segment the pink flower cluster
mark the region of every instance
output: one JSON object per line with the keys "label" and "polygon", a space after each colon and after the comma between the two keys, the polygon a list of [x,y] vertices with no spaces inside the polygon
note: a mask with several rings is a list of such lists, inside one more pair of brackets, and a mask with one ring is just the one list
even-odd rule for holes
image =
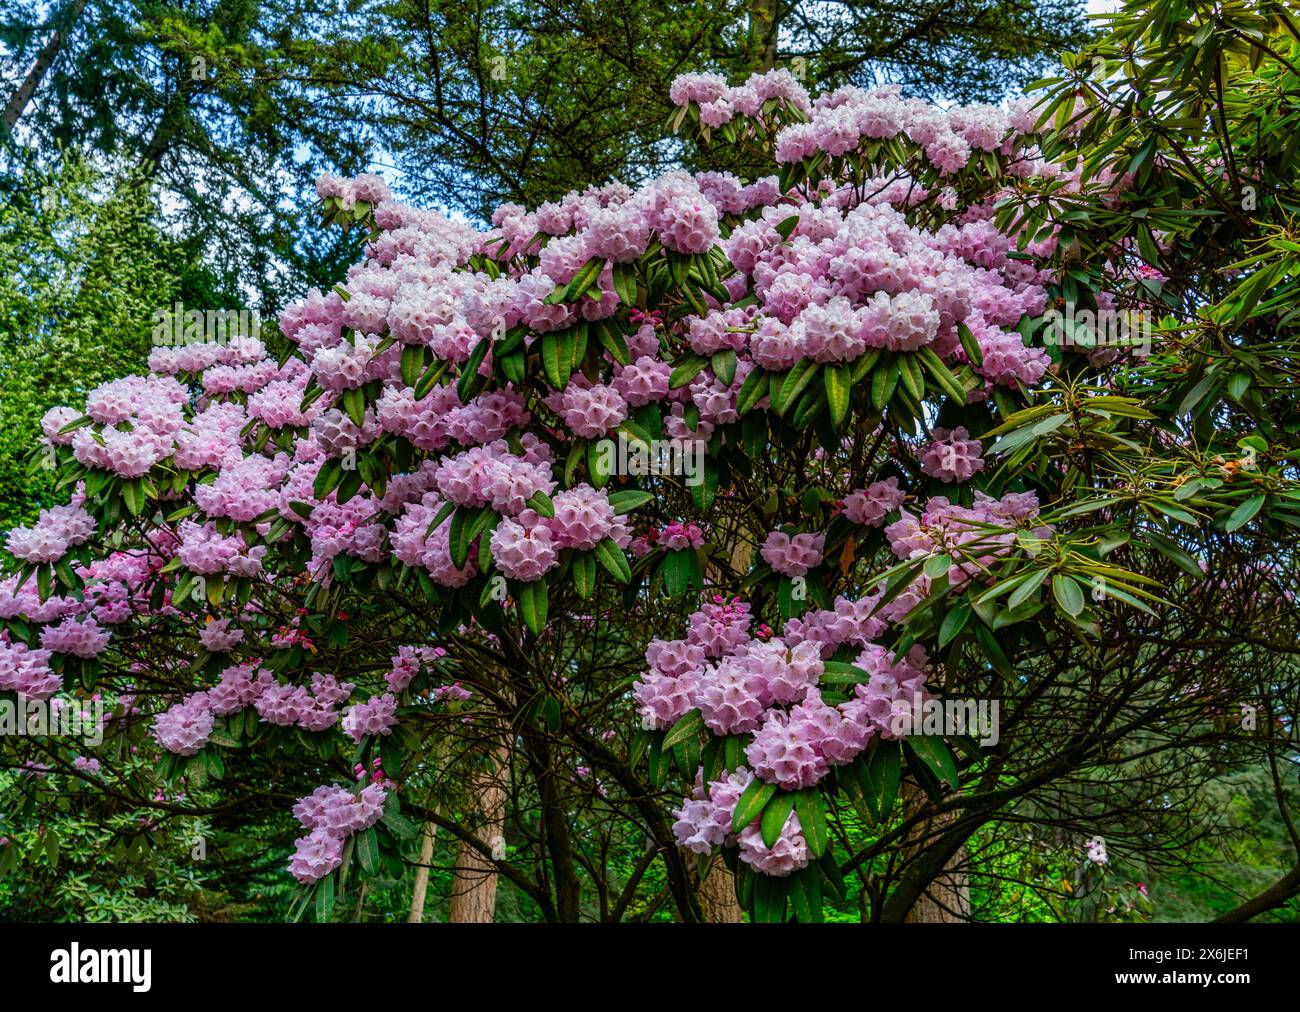
{"label": "pink flower cluster", "polygon": [[821,563],[825,542],[825,534],[798,533],[792,536],[782,531],[774,531],[768,535],[760,550],[761,557],[778,573],[790,577],[801,577]]}
{"label": "pink flower cluster", "polygon": [[698,781],[694,793],[675,811],[674,834],[679,846],[694,853],[707,854],[715,847],[737,845],[740,859],[762,874],[774,877],[784,877],[808,865],[809,853],[796,813],[791,812],[773,847],[766,846],[756,820],[736,833],[731,828],[736,804],[754,777],[749,769],[741,765],[735,771],[705,785]]}
{"label": "pink flower cluster", "polygon": [[296,726],[308,731],[323,731],[338,723],[338,707],[349,699],[354,688],[353,683],[339,682],[332,674],[312,673],[310,688],[278,682],[270,671],[250,663],[233,665],[225,669],[218,684],[207,690],[194,693],[157,715],[153,729],[155,738],[167,751],[181,755],[193,755],[207,745],[216,718],[230,715],[252,705],[264,723],[284,727]]}
{"label": "pink flower cluster", "polygon": [[71,547],[85,543],[94,535],[96,526],[93,518],[81,505],[65,505],[41,510],[36,524],[31,527],[18,527],[9,531],[6,546],[15,558],[34,564],[55,562],[62,558]]}
{"label": "pink flower cluster", "polygon": [[920,465],[923,472],[941,481],[951,483],[968,481],[971,476],[983,468],[985,462],[981,456],[981,445],[979,439],[970,439],[966,429],[959,426],[950,433],[945,429],[936,427],[933,431],[934,439],[926,446],[921,456]]}
{"label": "pink flower cluster", "polygon": [[288,869],[300,882],[311,884],[328,875],[342,863],[343,846],[349,836],[367,829],[382,819],[387,793],[383,784],[372,784],[353,792],[341,787],[321,786],[296,804],[292,812],[309,834],[296,840],[296,849]]}
{"label": "pink flower cluster", "polygon": [[905,497],[905,493],[899,489],[897,478],[892,477],[881,481],[874,482],[866,488],[853,491],[844,501],[843,507],[844,515],[852,522],[867,526],[878,527],[882,525],[887,515],[900,507]]}
{"label": "pink flower cluster", "polygon": [[48,667],[52,652],[47,649],[32,649],[21,643],[11,643],[6,632],[0,635],[0,691],[13,691],[22,696],[38,700],[48,699],[61,688],[62,680]]}
{"label": "pink flower cluster", "polygon": [[372,696],[367,702],[354,705],[345,712],[342,722],[343,731],[355,741],[360,742],[364,737],[377,735],[388,736],[397,722],[396,709],[396,699],[390,692],[379,696]]}
{"label": "pink flower cluster", "polygon": [[[996,500],[977,489],[973,506],[968,508],[952,503],[945,497],[930,498],[919,516],[905,511],[900,519],[884,529],[891,549],[899,559],[912,559],[947,553],[954,559],[947,577],[954,587],[962,587],[969,579],[985,577],[994,562],[1011,552],[1017,542],[1017,533],[1022,530],[1043,539],[1051,537],[1052,528],[1034,524],[1039,508],[1036,493],[1008,493]],[[999,529],[991,531],[987,525],[996,525]]]}
{"label": "pink flower cluster", "polygon": [[391,658],[391,668],[384,678],[392,693],[399,693],[406,689],[419,673],[422,666],[430,666],[446,654],[445,648],[437,647],[403,645],[398,648],[398,653]]}

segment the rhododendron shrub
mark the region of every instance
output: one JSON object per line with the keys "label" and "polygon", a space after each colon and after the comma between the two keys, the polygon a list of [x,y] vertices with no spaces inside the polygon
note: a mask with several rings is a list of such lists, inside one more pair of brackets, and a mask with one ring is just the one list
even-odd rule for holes
{"label": "rhododendron shrub", "polygon": [[[698,917],[689,853],[730,866],[741,902],[756,920],[819,919],[824,897],[844,899],[852,830],[887,842],[905,791],[938,804],[978,776],[986,759],[969,733],[925,734],[903,719],[962,684],[987,696],[1013,692],[1014,658],[1051,631],[1072,650],[1109,615],[1158,604],[1151,580],[1107,559],[1070,495],[1023,465],[1024,425],[1052,415],[1030,401],[1055,381],[1039,327],[1058,284],[1055,227],[998,230],[994,207],[1011,188],[1050,184],[1055,193],[1116,199],[1126,180],[1042,156],[1031,106],[940,109],[885,89],[811,95],[780,70],[733,87],[709,75],[680,78],[672,97],[703,142],[765,146],[773,174],[756,180],[676,171],[633,188],[610,182],[533,210],[506,204],[484,230],[397,202],[378,177],[319,180],[323,219],[358,236],[359,261],[333,291],[314,291],[280,315],[286,352],[274,358],[258,339],[154,350],[150,375],[114,381],[45,419],[70,499],[7,539],[19,567],[0,593],[0,690],[37,698],[100,691],[116,704],[109,739],[161,752],[153,777],[219,776],[260,749],[299,754],[315,783],[293,810],[303,830],[289,869],[325,918],[350,863],[374,875],[410,848],[413,815],[457,827],[411,797],[439,769],[504,746],[546,817],[549,873],[529,893],[548,916],[576,918],[579,883],[555,785],[557,764],[576,762],[587,794],[638,821],[661,855],[677,912]],[[1114,424],[1147,415],[1131,397],[1100,393],[1082,399],[1081,444],[1122,445]],[[667,443],[701,469],[615,466]]]}

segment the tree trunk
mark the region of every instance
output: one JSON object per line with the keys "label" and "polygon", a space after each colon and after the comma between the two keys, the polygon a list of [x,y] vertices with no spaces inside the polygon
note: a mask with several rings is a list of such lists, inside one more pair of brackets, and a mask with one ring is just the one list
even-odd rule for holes
{"label": "tree trunk", "polygon": [[712,865],[704,881],[700,884],[699,897],[703,920],[710,923],[741,923],[743,919],[743,911],[736,897],[734,878],[732,873],[721,860],[716,860]]}
{"label": "tree trunk", "polygon": [[749,35],[750,69],[760,73],[774,69],[777,58],[777,47],[779,31],[779,0],[751,0],[748,31]]}
{"label": "tree trunk", "polygon": [[[494,919],[498,873],[493,862],[478,849],[462,840],[458,848],[448,918],[449,923],[491,923]],[[506,772],[506,755],[503,749],[493,752],[491,767],[474,778],[479,812],[482,820],[474,836],[489,846],[495,855],[504,855],[504,821],[506,801],[506,790],[502,779]]]}
{"label": "tree trunk", "polygon": [[[963,845],[945,864],[943,868],[926,887],[907,914],[905,921],[911,923],[948,923],[968,921],[970,916],[969,877],[965,867],[967,852]],[[927,838],[931,839],[955,818],[951,814],[918,823],[915,832],[918,842],[915,849],[925,849]],[[921,789],[905,784],[903,798],[905,811],[910,817],[923,808],[927,799]]]}
{"label": "tree trunk", "polygon": [[412,899],[407,921],[409,923],[419,923],[423,921],[425,903],[436,832],[436,826],[431,822],[425,824],[423,835],[418,867],[417,867]]}
{"label": "tree trunk", "polygon": [[30,71],[11,97],[5,108],[3,116],[3,129],[0,136],[8,136],[24,113],[32,97],[56,59],[86,5],[87,0],[72,0],[71,4],[62,10],[54,21],[54,30],[38,55]]}

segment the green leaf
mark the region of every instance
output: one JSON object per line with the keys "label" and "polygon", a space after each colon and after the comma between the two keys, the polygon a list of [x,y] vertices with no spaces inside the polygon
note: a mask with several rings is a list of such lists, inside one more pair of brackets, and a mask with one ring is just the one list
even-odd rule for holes
{"label": "green leaf", "polygon": [[1189,390],[1180,403],[1176,411],[1179,416],[1193,412],[1210,391],[1217,379],[1217,374],[1211,373],[1205,376]]}
{"label": "green leaf", "polygon": [[704,727],[704,722],[700,710],[693,709],[680,718],[667,733],[663,740],[662,747],[667,749],[697,736]]}
{"label": "green leaf", "polygon": [[449,360],[439,362],[435,360],[429,364],[414,389],[414,394],[417,401],[423,400],[439,382],[448,371],[451,364]]}
{"label": "green leaf", "polygon": [[554,389],[563,390],[569,378],[572,358],[572,336],[566,332],[548,332],[542,336],[541,346],[543,366],[548,382]]}
{"label": "green leaf", "polygon": [[871,402],[876,411],[883,411],[886,405],[892,397],[900,379],[900,371],[895,362],[891,360],[882,362],[872,375],[871,388]]}
{"label": "green leaf", "polygon": [[362,388],[352,388],[344,391],[342,401],[345,411],[352,422],[359,428],[364,425],[365,409],[365,396]]}
{"label": "green leaf", "polygon": [[526,627],[535,635],[540,635],[546,625],[548,597],[546,584],[544,579],[522,584],[518,597],[520,611]]}
{"label": "green leaf", "polygon": [[819,680],[820,684],[832,685],[841,684],[865,684],[869,682],[871,677],[870,673],[855,665],[846,662],[826,661],[823,665],[823,672]]}
{"label": "green leaf", "polygon": [[[630,489],[613,493],[608,496],[608,502],[615,514],[620,515],[631,512],[654,499],[653,493],[641,490]],[[553,506],[551,513],[546,515],[554,517]]]}
{"label": "green leaf", "polygon": [[318,923],[328,923],[332,919],[335,897],[334,877],[332,873],[327,875],[317,883],[315,894],[315,915]]}
{"label": "green leaf", "polygon": [[471,531],[481,511],[461,506],[453,512],[449,533],[449,543],[451,560],[457,569],[463,569],[466,565],[472,540]]}
{"label": "green leaf", "polygon": [[596,559],[590,552],[580,552],[574,555],[572,562],[572,576],[575,589],[579,597],[584,600],[590,599],[595,590],[596,570]]}
{"label": "green leaf", "polygon": [[682,549],[667,552],[663,562],[662,569],[665,589],[670,597],[680,597],[686,592],[690,584],[691,568],[690,557],[692,553],[692,549]]}
{"label": "green leaf", "polygon": [[131,515],[138,516],[142,513],[144,506],[144,496],[142,484],[139,479],[125,480],[121,486],[123,499]]}
{"label": "green leaf", "polygon": [[959,781],[955,758],[947,744],[941,737],[921,734],[908,736],[905,740],[906,745],[939,777],[947,781],[954,790],[958,789]]}
{"label": "green leaf", "polygon": [[337,458],[331,458],[322,466],[315,479],[313,487],[313,496],[318,500],[324,500],[337,486],[342,477],[341,461]]}
{"label": "green leaf", "polygon": [[921,362],[936,381],[941,389],[959,405],[964,406],[968,400],[965,389],[932,348],[924,346],[917,353]]}
{"label": "green leaf", "polygon": [[806,867],[787,877],[787,892],[792,912],[799,923],[819,923],[824,920],[822,906],[821,883],[821,873],[818,867]]}
{"label": "green leaf", "polygon": [[[610,454],[602,450],[602,441],[592,441],[587,448],[587,465],[591,485],[598,490],[603,488],[608,482],[613,473],[615,462]],[[606,442],[605,446],[612,445]]]}
{"label": "green leaf", "polygon": [[805,358],[796,363],[786,375],[779,392],[779,401],[777,392],[773,389],[771,401],[773,407],[779,415],[784,415],[817,375],[820,365],[811,359]]}
{"label": "green leaf", "polygon": [[823,371],[823,379],[832,425],[838,429],[847,415],[850,401],[851,383],[849,366],[842,364],[838,365],[828,365]]}
{"label": "green leaf", "polygon": [[970,329],[963,323],[958,323],[958,333],[960,342],[971,364],[977,369],[983,365],[982,349]]}
{"label": "green leaf", "polygon": [[821,792],[813,787],[799,791],[795,796],[795,805],[801,828],[810,853],[813,858],[821,857],[826,851],[829,841],[829,832],[824,803]]}
{"label": "green leaf", "polygon": [[1244,501],[1235,508],[1228,518],[1224,529],[1229,533],[1237,531],[1252,519],[1260,510],[1264,504],[1266,497],[1263,493]]}
{"label": "green leaf", "polygon": [[1071,617],[1077,617],[1084,611],[1085,601],[1081,588],[1075,580],[1063,574],[1055,574],[1052,579],[1053,592],[1057,603],[1061,610]]}
{"label": "green leaf", "polygon": [[796,794],[785,791],[778,791],[763,811],[760,823],[761,837],[769,848],[775,845],[796,803]]}
{"label": "green leaf", "polygon": [[385,812],[381,819],[382,823],[401,839],[406,840],[413,840],[420,834],[416,825],[396,811]]}
{"label": "green leaf", "polygon": [[1001,674],[1009,678],[1014,677],[1014,669],[1009,660],[989,628],[981,622],[974,627],[976,636],[982,651],[995,669]]}
{"label": "green leaf", "polygon": [[424,360],[425,348],[421,345],[404,345],[401,353],[400,370],[402,379],[404,384],[413,388],[419,380],[424,368]]}
{"label": "green leaf", "polygon": [[[550,519],[555,517],[554,505],[550,496],[544,492],[538,491],[526,500],[526,505],[533,509],[539,516]],[[612,505],[613,497],[610,497]]]}
{"label": "green leaf", "polygon": [[708,364],[708,360],[698,355],[689,355],[675,364],[670,374],[669,383],[670,389],[677,389],[690,383]]}
{"label": "green leaf", "polygon": [[689,484],[692,500],[698,509],[702,511],[707,511],[715,498],[718,486],[718,471],[716,466],[710,467],[706,462],[701,476],[702,480],[696,480],[694,484]]}
{"label": "green leaf", "polygon": [[612,538],[607,537],[595,547],[596,557],[605,569],[619,582],[625,584],[629,583],[631,579],[631,569],[623,551]]}
{"label": "green leaf", "polygon": [[733,812],[732,831],[739,832],[751,823],[763,812],[778,790],[777,786],[755,778],[750,783],[739,799]]}
{"label": "green leaf", "polygon": [[623,304],[631,307],[637,305],[637,294],[636,267],[634,263],[613,263],[613,277],[615,290]]}
{"label": "green leaf", "polygon": [[602,320],[593,325],[596,329],[598,339],[614,361],[620,365],[630,365],[630,354],[623,336],[614,323],[606,320]]}
{"label": "green leaf", "polygon": [[1163,555],[1171,560],[1192,577],[1199,579],[1204,577],[1204,573],[1197,562],[1192,556],[1171,540],[1150,530],[1142,533],[1142,538]]}
{"label": "green leaf", "polygon": [[746,414],[754,408],[768,392],[770,374],[763,369],[755,367],[747,376],[738,394],[737,405],[737,413],[742,416]]}
{"label": "green leaf", "polygon": [[898,794],[898,790],[901,780],[901,754],[897,743],[891,742],[879,741],[866,766],[866,769],[875,788],[879,820],[884,821],[888,818]]}
{"label": "green leaf", "polygon": [[1014,610],[1036,593],[1050,572],[1046,569],[1038,569],[1024,579],[1009,596],[1007,606],[1010,610]]}
{"label": "green leaf", "polygon": [[726,386],[731,386],[734,381],[737,363],[736,351],[729,349],[724,349],[713,354],[710,361],[712,370],[719,380]]}
{"label": "green leaf", "polygon": [[786,879],[757,873],[754,877],[754,919],[756,923],[783,923],[785,914]]}
{"label": "green leaf", "polygon": [[1251,381],[1251,376],[1247,371],[1239,370],[1232,374],[1227,385],[1227,393],[1232,400],[1240,402],[1250,385]]}
{"label": "green leaf", "polygon": [[937,554],[927,558],[923,567],[923,572],[926,577],[932,580],[936,580],[947,574],[953,563],[952,557],[947,554]]}
{"label": "green leaf", "polygon": [[467,403],[471,398],[473,384],[479,379],[478,371],[492,343],[491,337],[485,337],[480,340],[471,352],[470,357],[461,368],[457,381],[457,390],[458,396],[462,403]]}
{"label": "green leaf", "polygon": [[369,875],[377,875],[380,869],[380,859],[377,833],[373,826],[356,835],[356,849],[363,871]]}
{"label": "green leaf", "polygon": [[924,398],[925,390],[925,375],[919,363],[914,355],[905,354],[898,357],[901,384],[913,400],[919,403]]}
{"label": "green leaf", "polygon": [[972,610],[970,605],[963,603],[949,611],[945,616],[940,628],[938,638],[938,645],[943,648],[954,639],[963,629],[970,617]]}

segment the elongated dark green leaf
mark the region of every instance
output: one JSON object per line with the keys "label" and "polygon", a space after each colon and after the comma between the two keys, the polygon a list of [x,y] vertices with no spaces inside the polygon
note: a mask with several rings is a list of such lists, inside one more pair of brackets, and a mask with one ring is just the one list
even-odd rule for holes
{"label": "elongated dark green leaf", "polygon": [[669,383],[670,389],[677,389],[690,383],[708,364],[708,360],[701,356],[695,355],[690,355],[676,363],[670,374]]}
{"label": "elongated dark green leaf", "polygon": [[754,877],[754,919],[756,923],[782,923],[785,917],[786,879],[757,873]]}
{"label": "elongated dark green leaf", "polygon": [[378,838],[373,826],[356,835],[356,849],[363,870],[366,874],[373,875],[378,873],[380,868]]}
{"label": "elongated dark green leaf", "polygon": [[851,383],[849,366],[842,364],[838,365],[829,365],[823,369],[823,377],[825,392],[830,411],[832,425],[839,429],[847,414],[850,401]]}
{"label": "elongated dark green leaf", "polygon": [[332,873],[327,875],[318,882],[315,891],[315,915],[318,923],[329,923],[332,919],[335,897],[334,875]]}
{"label": "elongated dark green leaf", "polygon": [[631,569],[623,551],[612,538],[606,538],[596,546],[595,553],[597,558],[601,564],[618,582],[626,584],[631,581]]}
{"label": "elongated dark green leaf", "polygon": [[760,368],[755,368],[748,374],[739,391],[737,403],[737,413],[742,416],[748,413],[767,394],[770,374]]}
{"label": "elongated dark green leaf", "polygon": [[801,359],[787,374],[780,390],[778,406],[775,392],[772,397],[772,403],[778,414],[785,414],[816,376],[819,364],[810,359]]}
{"label": "elongated dark green leaf", "polygon": [[775,845],[796,803],[796,794],[779,790],[769,802],[763,812],[760,823],[761,835],[764,842],[769,848]]}
{"label": "elongated dark green leaf", "polygon": [[690,559],[691,549],[682,549],[668,552],[665,557],[662,568],[665,589],[670,597],[679,597],[685,593],[689,585],[691,568]]}
{"label": "elongated dark green leaf", "polygon": [[823,672],[819,680],[823,684],[833,685],[838,684],[865,684],[870,681],[871,675],[865,670],[850,663],[833,661],[826,661],[823,665]]}
{"label": "elongated dark green leaf", "polygon": [[424,368],[424,361],[425,347],[421,345],[404,345],[402,350],[400,364],[400,371],[403,382],[413,388],[419,380]]}
{"label": "elongated dark green leaf", "polygon": [[705,726],[701,712],[697,709],[693,709],[679,719],[667,733],[663,740],[663,748],[670,748],[690,738],[696,737]]}
{"label": "elongated dark green leaf", "polygon": [[817,868],[809,866],[787,877],[787,893],[793,915],[801,923],[819,923],[824,920],[822,907],[821,886],[821,873]]}
{"label": "elongated dark green leaf", "polygon": [[1086,603],[1080,586],[1070,577],[1064,574],[1055,574],[1052,579],[1053,592],[1057,603],[1063,612],[1072,617],[1078,617],[1084,609]]}
{"label": "elongated dark green leaf", "polygon": [[972,612],[971,605],[963,603],[954,608],[946,614],[939,630],[938,643],[940,647],[946,646],[962,631],[969,619]]}
{"label": "elongated dark green leaf", "polygon": [[802,832],[812,857],[817,858],[825,854],[829,841],[829,832],[824,803],[821,792],[815,788],[808,788],[798,792],[795,797],[795,806]]}
{"label": "elongated dark green leaf", "polygon": [[983,363],[983,356],[981,347],[971,331],[964,323],[958,323],[958,333],[960,342],[971,364],[978,369]]}
{"label": "elongated dark green leaf", "polygon": [[896,742],[879,741],[867,765],[870,779],[876,791],[878,819],[884,821],[888,818],[896,799],[901,778],[901,759],[900,748]]}
{"label": "elongated dark green leaf", "polygon": [[1036,593],[1049,574],[1049,569],[1040,569],[1027,576],[1015,589],[1008,598],[1007,606],[1010,610],[1014,610]]}
{"label": "elongated dark green leaf", "polygon": [[548,597],[546,584],[543,579],[523,584],[518,595],[519,605],[526,627],[535,635],[540,635],[546,625]]}
{"label": "elongated dark green leaf", "polygon": [[[615,514],[626,514],[653,500],[653,494],[646,491],[630,489],[612,493],[608,498],[609,504]],[[553,508],[549,516],[554,516]]]}
{"label": "elongated dark green leaf", "polygon": [[953,789],[957,789],[959,782],[957,769],[954,756],[946,743],[941,737],[921,734],[908,736],[905,740],[908,747],[933,771],[936,776],[946,780]]}
{"label": "elongated dark green leaf", "polygon": [[739,832],[747,826],[764,811],[768,804],[777,792],[777,786],[755,778],[741,795],[733,812],[732,831]]}
{"label": "elongated dark green leaf", "polygon": [[1251,497],[1240,504],[1232,511],[1225,524],[1225,531],[1234,532],[1242,527],[1256,515],[1264,504],[1266,496],[1261,494]]}
{"label": "elongated dark green leaf", "polygon": [[593,555],[588,552],[579,552],[573,557],[571,570],[574,587],[579,597],[584,600],[590,599],[595,589],[597,563]]}

